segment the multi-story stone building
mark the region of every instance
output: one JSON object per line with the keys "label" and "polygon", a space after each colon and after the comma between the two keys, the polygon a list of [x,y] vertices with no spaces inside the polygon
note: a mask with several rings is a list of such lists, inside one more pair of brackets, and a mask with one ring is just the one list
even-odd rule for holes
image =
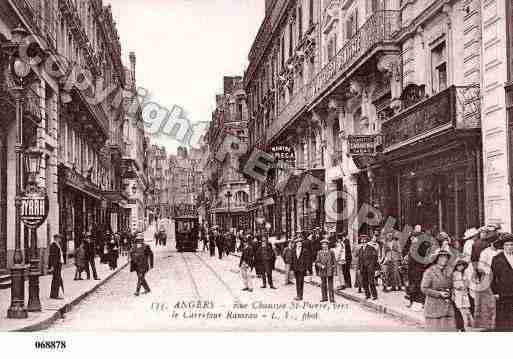
{"label": "multi-story stone building", "polygon": [[482,132],[484,171],[484,205],[485,217],[487,221],[500,223],[505,230],[511,231],[513,224],[513,192],[511,186],[513,179],[513,119],[512,114],[513,100],[513,6],[510,0],[481,1],[481,21],[479,25],[482,30],[482,39],[480,43],[483,59],[481,63],[482,85]]}
{"label": "multi-story stone building", "polygon": [[[482,186],[480,87],[481,69],[480,2],[471,0],[451,1],[312,0],[286,1],[267,1],[266,15],[249,56],[250,63],[244,80],[250,106],[250,148],[290,152],[293,170],[276,169],[268,174],[266,184],[254,183],[251,201],[260,200],[261,213],[272,223],[274,231],[292,233],[318,226],[336,226],[339,231],[348,231],[354,238],[358,232],[383,224],[390,216],[397,227],[420,224],[435,234],[443,230],[459,237],[469,226],[477,226],[484,221]],[[365,215],[369,210],[378,216]]]}
{"label": "multi-story stone building", "polygon": [[180,145],[177,150],[177,155],[169,155],[169,166],[168,170],[169,175],[166,178],[167,201],[172,215],[175,207],[181,204],[194,205],[198,205],[197,200],[200,194],[203,175],[201,165],[201,160],[204,155],[199,149],[193,148],[188,149]]}
{"label": "multi-story stone building", "polygon": [[137,84],[136,77],[136,55],[132,52],[129,57],[130,59],[130,68],[125,68],[126,78],[126,90],[131,94],[125,103],[125,111],[122,112],[123,119],[121,127],[122,137],[122,170],[123,192],[124,196],[128,198],[127,205],[122,206],[128,211],[129,220],[128,223],[131,231],[135,232],[144,230],[146,225],[146,207],[148,183],[147,170],[147,162],[146,153],[149,141],[146,137],[142,118],[141,105],[137,100],[136,93]]}
{"label": "multi-story stone building", "polygon": [[168,168],[168,158],[166,148],[151,143],[147,153],[148,167],[148,177],[150,185],[150,190],[151,196],[148,204],[148,208],[151,212],[151,218],[157,219],[169,216],[169,209],[167,201],[166,177]]}
{"label": "multi-story stone building", "polygon": [[[216,108],[212,115],[212,120],[205,136],[209,149],[209,159],[206,164],[209,187],[212,193],[210,208],[210,223],[218,225],[225,230],[232,228],[241,229],[248,229],[247,205],[249,201],[249,186],[246,178],[240,170],[240,163],[241,157],[247,149],[248,135],[248,116],[246,100],[246,95],[242,87],[242,77],[224,77],[224,94],[216,96]],[[233,137],[238,139],[235,144],[231,142]]]}
{"label": "multi-story stone building", "polygon": [[[39,177],[39,185],[47,190],[50,207],[48,218],[38,231],[38,243],[42,256],[41,266],[45,269],[46,251],[53,235],[59,232],[66,237],[65,248],[70,252],[86,231],[96,228],[119,230],[128,224],[128,197],[125,192],[123,158],[127,152],[124,126],[127,106],[123,106],[124,93],[119,90],[130,91],[121,58],[121,46],[110,6],[104,6],[102,0],[8,0],[0,2],[0,41],[3,45],[10,42],[14,28],[20,26],[34,36],[34,46],[39,48],[44,56],[32,68],[33,75],[24,98],[24,147],[35,145],[45,152]],[[7,120],[3,121],[0,141],[0,271],[11,266],[15,221],[14,209],[15,183],[15,145],[16,138],[15,111],[9,86],[6,58],[2,55],[0,82],[1,88],[0,105]],[[22,248],[26,262],[29,244],[27,229],[22,229]],[[89,79],[87,88],[78,82],[85,78]],[[139,158],[143,158],[145,152],[137,148]],[[135,75],[135,71],[128,71],[129,77]],[[26,173],[22,170],[22,178],[26,178]],[[134,56],[132,69],[136,66]]]}

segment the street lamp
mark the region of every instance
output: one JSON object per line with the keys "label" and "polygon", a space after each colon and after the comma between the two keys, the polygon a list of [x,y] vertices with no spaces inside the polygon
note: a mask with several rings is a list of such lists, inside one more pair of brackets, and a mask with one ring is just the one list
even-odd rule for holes
{"label": "street lamp", "polygon": [[25,294],[25,282],[24,284],[25,267],[23,263],[23,255],[21,249],[21,223],[20,219],[21,209],[21,201],[22,185],[21,178],[23,162],[23,105],[24,87],[25,81],[31,72],[31,67],[19,57],[19,50],[25,37],[28,36],[28,32],[20,26],[11,31],[12,37],[12,41],[0,45],[2,55],[7,55],[9,59],[9,68],[14,86],[10,89],[14,95],[16,112],[16,137],[15,154],[16,168],[15,179],[16,183],[15,196],[15,216],[14,237],[15,247],[13,257],[13,264],[11,268],[11,303],[6,316],[11,319],[23,319],[29,317],[24,304]]}
{"label": "street lamp", "polygon": [[268,221],[265,225],[267,239],[269,238],[269,234],[271,227],[271,225]]}
{"label": "street lamp", "polygon": [[265,221],[266,220],[262,217],[258,217],[256,220],[256,221],[259,225],[259,229],[258,229],[260,234],[262,234]]}
{"label": "street lamp", "polygon": [[[40,269],[40,259],[37,241],[37,227],[33,226],[30,228],[31,250],[31,254],[29,276],[29,298],[27,308],[28,312],[41,312],[41,304],[39,295],[40,289],[39,285]],[[25,164],[28,175],[27,188],[27,193],[35,193],[45,191],[37,186],[37,176],[40,172],[41,160],[44,153],[36,147],[31,147],[25,151]]]}
{"label": "street lamp", "polygon": [[231,220],[230,205],[230,201],[233,195],[232,195],[231,191],[227,191],[227,193],[225,195],[226,199],[227,197],[228,213],[228,230],[232,229],[231,228]]}

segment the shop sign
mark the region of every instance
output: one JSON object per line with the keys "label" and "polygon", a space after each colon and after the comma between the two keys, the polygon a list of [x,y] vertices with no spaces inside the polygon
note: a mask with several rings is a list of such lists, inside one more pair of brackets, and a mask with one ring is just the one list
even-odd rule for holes
{"label": "shop sign", "polygon": [[377,147],[376,138],[378,138],[374,135],[349,135],[348,138],[349,150],[349,154],[354,156],[363,155],[371,155],[371,156],[376,154],[376,145]]}
{"label": "shop sign", "polygon": [[278,145],[280,146],[275,146],[271,147],[271,153],[277,161],[282,161],[287,163],[294,162],[295,160],[295,154],[293,148],[290,146],[282,145]]}
{"label": "shop sign", "polygon": [[27,228],[36,229],[43,224],[46,219],[48,215],[49,209],[49,202],[48,197],[44,191],[33,191],[25,194],[19,198],[20,202],[20,219]]}

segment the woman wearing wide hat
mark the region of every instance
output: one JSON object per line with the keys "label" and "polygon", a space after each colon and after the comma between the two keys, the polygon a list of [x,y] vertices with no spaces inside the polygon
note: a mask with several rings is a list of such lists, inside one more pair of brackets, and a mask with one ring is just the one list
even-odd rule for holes
{"label": "woman wearing wide hat", "polygon": [[439,249],[431,256],[432,265],[424,272],[421,283],[421,291],[426,297],[424,309],[425,319],[427,329],[434,331],[456,331],[455,314],[453,304],[451,300],[452,284],[452,273],[451,269],[448,265],[451,256],[450,252]]}

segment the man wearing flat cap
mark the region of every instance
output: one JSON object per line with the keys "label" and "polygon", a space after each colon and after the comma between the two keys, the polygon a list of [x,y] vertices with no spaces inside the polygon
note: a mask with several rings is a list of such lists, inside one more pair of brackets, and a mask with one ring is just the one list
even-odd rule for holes
{"label": "man wearing flat cap", "polygon": [[491,287],[493,293],[496,299],[496,314],[495,329],[498,331],[513,331],[513,235],[509,233],[505,233],[501,235],[501,238],[494,244],[500,248],[503,247],[503,252],[496,255],[492,260],[491,269],[493,276]]}
{"label": "man wearing flat cap", "polygon": [[141,285],[145,290],[144,295],[150,292],[149,286],[145,278],[146,273],[153,268],[154,262],[154,258],[153,253],[151,249],[148,245],[144,243],[144,233],[138,233],[136,237],[136,242],[131,252],[130,259],[130,272],[136,271],[138,279],[136,289],[135,295],[138,296],[140,291]]}
{"label": "man wearing flat cap", "polygon": [[321,278],[321,291],[322,297],[321,302],[325,302],[328,301],[328,294],[329,296],[329,301],[333,303],[335,302],[334,295],[334,286],[333,281],[334,275],[336,271],[336,258],[335,254],[329,247],[329,240],[325,237],[321,242],[321,248],[318,252],[316,257],[315,266],[317,275]]}

